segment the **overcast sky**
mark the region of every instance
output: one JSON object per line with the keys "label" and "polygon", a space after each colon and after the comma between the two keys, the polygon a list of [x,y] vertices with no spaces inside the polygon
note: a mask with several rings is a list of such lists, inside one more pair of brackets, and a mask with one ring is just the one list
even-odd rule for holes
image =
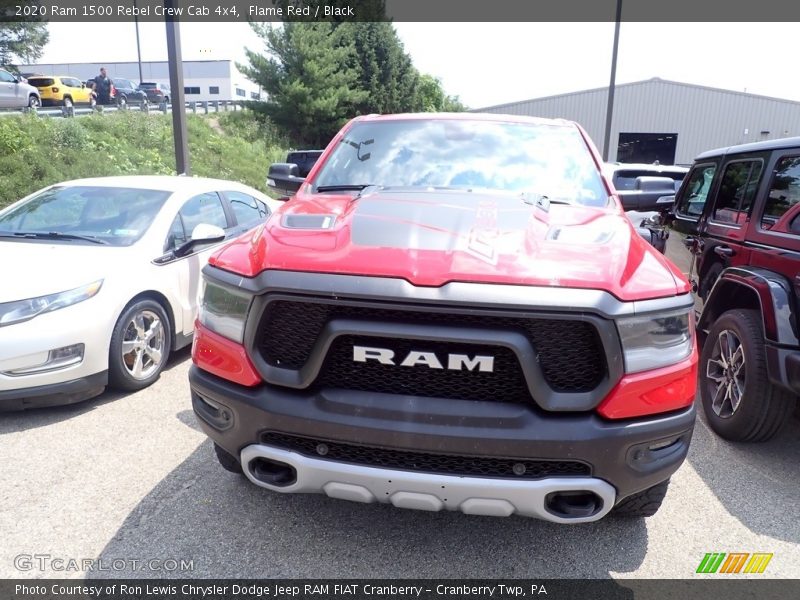
{"label": "overcast sky", "polygon": [[[468,106],[475,108],[609,85],[614,23],[395,23],[396,29],[418,69],[441,78],[447,93],[459,96]],[[800,101],[800,86],[792,69],[797,52],[798,23],[622,23],[617,74],[617,84],[655,77]],[[84,24],[80,23],[50,23],[51,40],[39,62],[107,62],[137,60],[134,23]],[[245,23],[181,23],[183,60],[212,59],[244,60],[244,46],[261,50],[261,42]],[[164,23],[141,23],[142,60],[166,60]]]}

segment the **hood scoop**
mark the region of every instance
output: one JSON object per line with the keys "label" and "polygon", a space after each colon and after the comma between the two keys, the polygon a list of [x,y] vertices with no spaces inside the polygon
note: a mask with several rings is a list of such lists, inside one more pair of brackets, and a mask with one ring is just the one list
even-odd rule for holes
{"label": "hood scoop", "polygon": [[289,229],[312,230],[327,230],[332,228],[336,220],[336,215],[330,214],[288,214],[283,216],[282,226]]}

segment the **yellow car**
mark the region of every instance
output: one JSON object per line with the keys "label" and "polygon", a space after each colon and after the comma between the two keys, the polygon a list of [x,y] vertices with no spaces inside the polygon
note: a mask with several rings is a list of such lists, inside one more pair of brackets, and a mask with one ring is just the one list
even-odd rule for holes
{"label": "yellow car", "polygon": [[28,83],[38,89],[41,97],[42,106],[53,106],[94,105],[92,89],[75,77],[67,76],[52,76],[36,75],[28,78]]}

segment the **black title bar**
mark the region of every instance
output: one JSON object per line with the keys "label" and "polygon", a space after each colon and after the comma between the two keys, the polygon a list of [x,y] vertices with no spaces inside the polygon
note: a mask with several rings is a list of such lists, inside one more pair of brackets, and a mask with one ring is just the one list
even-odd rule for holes
{"label": "black title bar", "polygon": [[[168,14],[187,22],[251,21],[262,22],[278,22],[286,20],[327,21],[465,22],[615,22],[617,0],[310,0],[175,0],[171,9],[161,0],[3,0],[4,20],[68,22],[123,22],[138,19],[142,21],[163,21]],[[718,0],[623,0],[621,21],[633,22],[800,22],[800,3],[784,0],[761,0],[757,2],[734,2]],[[664,38],[663,44],[682,43],[679,39]]]}

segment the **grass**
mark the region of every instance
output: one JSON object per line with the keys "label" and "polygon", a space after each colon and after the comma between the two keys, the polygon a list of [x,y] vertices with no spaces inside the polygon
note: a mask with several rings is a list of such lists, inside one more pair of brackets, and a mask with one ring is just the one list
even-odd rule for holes
{"label": "grass", "polygon": [[[24,115],[0,117],[0,208],[50,184],[77,178],[116,175],[134,175],[175,174],[175,165],[171,115],[148,114],[133,110],[64,119]],[[285,147],[268,127],[254,119],[247,110],[205,115],[187,114],[188,141],[191,171],[193,175],[235,180],[266,192],[265,179],[268,164],[285,160]]]}

